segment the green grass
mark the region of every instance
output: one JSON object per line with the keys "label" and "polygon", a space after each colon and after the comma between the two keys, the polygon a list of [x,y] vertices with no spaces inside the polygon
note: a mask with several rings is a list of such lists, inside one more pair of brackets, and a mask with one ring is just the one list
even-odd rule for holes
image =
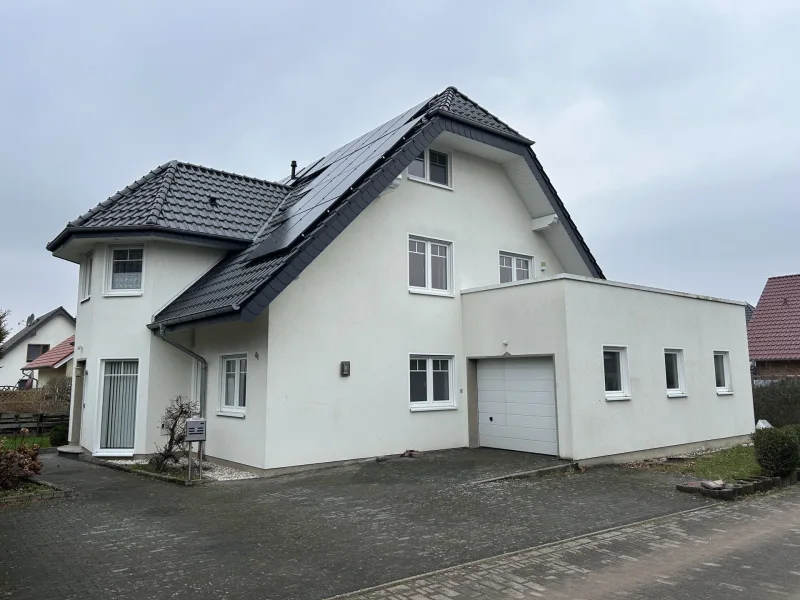
{"label": "green grass", "polygon": [[0,439],[4,440],[3,448],[17,448],[21,441],[24,441],[25,445],[30,446],[38,444],[40,448],[48,448],[51,446],[49,436],[41,436],[30,435],[26,436],[0,436]]}
{"label": "green grass", "polygon": [[44,491],[46,487],[29,481],[24,481],[18,488],[10,490],[0,490],[0,498],[3,498],[13,496],[24,495]]}
{"label": "green grass", "polygon": [[664,471],[703,479],[732,481],[739,478],[761,475],[761,469],[755,458],[753,446],[738,446],[683,461],[672,461],[647,465],[650,470]]}

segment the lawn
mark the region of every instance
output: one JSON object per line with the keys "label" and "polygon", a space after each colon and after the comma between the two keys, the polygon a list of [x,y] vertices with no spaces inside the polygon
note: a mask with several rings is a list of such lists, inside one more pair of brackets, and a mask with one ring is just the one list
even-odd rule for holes
{"label": "lawn", "polygon": [[754,456],[754,448],[750,446],[738,446],[716,452],[695,457],[684,460],[670,460],[662,462],[649,462],[640,466],[651,470],[668,472],[703,479],[731,481],[745,477],[760,475],[761,469]]}
{"label": "lawn", "polygon": [[49,436],[41,436],[29,435],[27,436],[0,436],[0,439],[4,441],[3,447],[8,448],[15,448],[24,440],[25,445],[31,446],[35,444],[38,444],[40,448],[48,448],[51,446]]}

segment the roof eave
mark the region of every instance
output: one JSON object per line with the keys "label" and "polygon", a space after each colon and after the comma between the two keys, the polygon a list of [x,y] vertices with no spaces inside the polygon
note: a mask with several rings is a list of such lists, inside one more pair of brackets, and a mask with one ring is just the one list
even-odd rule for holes
{"label": "roof eave", "polygon": [[430,112],[430,116],[439,115],[445,117],[491,134],[496,135],[520,143],[530,146],[536,143],[535,142],[523,136],[510,133],[491,127],[470,119],[461,116],[441,108],[436,108]]}
{"label": "roof eave", "polygon": [[143,236],[151,235],[210,243],[216,247],[220,247],[228,249],[243,249],[250,245],[250,240],[197,232],[188,232],[184,230],[160,226],[146,225],[134,225],[136,226],[92,227],[67,227],[52,241],[46,246],[47,250],[54,253],[63,247],[70,239],[86,239],[119,235],[128,237],[137,234]]}

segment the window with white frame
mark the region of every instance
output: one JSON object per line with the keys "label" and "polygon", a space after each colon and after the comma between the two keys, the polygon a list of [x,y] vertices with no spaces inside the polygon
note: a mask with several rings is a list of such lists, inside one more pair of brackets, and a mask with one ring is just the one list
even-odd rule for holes
{"label": "window with white frame", "polygon": [[514,281],[528,280],[531,276],[531,269],[532,257],[529,257],[500,252],[499,257],[500,283],[506,283]]}
{"label": "window with white frame", "polygon": [[605,390],[606,399],[611,400],[630,399],[630,387],[628,370],[627,349],[621,346],[603,346],[603,359]]}
{"label": "window with white frame", "polygon": [[421,355],[410,355],[410,409],[415,410],[420,410],[455,406],[453,362],[453,356]]}
{"label": "window with white frame", "polygon": [[80,299],[81,301],[89,299],[91,295],[92,272],[93,266],[93,253],[89,252],[82,263],[80,270]]}
{"label": "window with white frame", "polygon": [[408,246],[408,267],[409,287],[410,291],[449,295],[451,294],[452,268],[452,243],[410,236],[409,235]]}
{"label": "window with white frame", "polygon": [[685,377],[683,349],[665,349],[664,352],[667,395],[671,397],[682,396],[686,394]]}
{"label": "window with white frame", "polygon": [[244,412],[246,405],[247,359],[247,354],[221,356],[220,375],[220,412]]}
{"label": "window with white frame", "polygon": [[144,263],[144,250],[142,246],[135,247],[109,247],[109,254],[106,290],[110,294],[119,294],[138,293],[142,292]]}
{"label": "window with white frame", "polygon": [[433,150],[425,150],[417,156],[408,168],[408,175],[413,178],[448,187],[451,187],[451,175],[450,171],[451,167],[450,155],[446,153]]}
{"label": "window with white frame", "polygon": [[715,351],[713,355],[714,359],[715,381],[717,392],[723,394],[732,392],[730,371],[729,352],[725,351]]}

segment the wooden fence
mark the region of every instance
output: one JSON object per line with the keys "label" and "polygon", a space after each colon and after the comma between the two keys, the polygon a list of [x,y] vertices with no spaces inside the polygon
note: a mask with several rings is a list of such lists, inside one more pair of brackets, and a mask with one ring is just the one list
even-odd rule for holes
{"label": "wooden fence", "polygon": [[29,430],[29,435],[35,435],[37,436],[48,433],[55,427],[59,425],[69,426],[69,413],[0,413],[0,436],[9,436],[18,435],[21,429],[26,428]]}

